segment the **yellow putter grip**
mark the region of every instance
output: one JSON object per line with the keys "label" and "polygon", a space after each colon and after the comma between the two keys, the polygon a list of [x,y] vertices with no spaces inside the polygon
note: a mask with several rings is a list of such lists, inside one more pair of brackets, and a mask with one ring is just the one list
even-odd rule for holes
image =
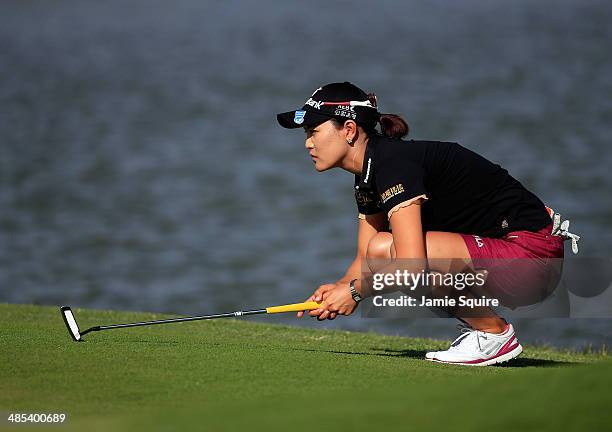
{"label": "yellow putter grip", "polygon": [[266,312],[269,314],[277,313],[290,312],[296,312],[300,311],[317,309],[321,303],[312,301],[310,302],[298,303],[279,306],[275,306],[266,308]]}

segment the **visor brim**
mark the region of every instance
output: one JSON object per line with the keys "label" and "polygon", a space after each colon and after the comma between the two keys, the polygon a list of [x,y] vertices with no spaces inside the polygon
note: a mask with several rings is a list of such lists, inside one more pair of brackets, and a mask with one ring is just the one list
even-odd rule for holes
{"label": "visor brim", "polygon": [[[307,127],[312,127],[331,119],[333,117],[312,111],[303,109],[301,110],[295,110],[283,113],[277,114],[277,121],[283,128],[292,129]],[[296,116],[296,112],[303,112],[303,116]],[[298,119],[299,123],[295,121]]]}

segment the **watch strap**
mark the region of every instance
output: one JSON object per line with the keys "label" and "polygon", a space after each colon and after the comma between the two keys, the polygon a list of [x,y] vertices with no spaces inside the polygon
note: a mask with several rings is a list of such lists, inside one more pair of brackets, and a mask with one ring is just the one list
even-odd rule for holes
{"label": "watch strap", "polygon": [[355,288],[355,282],[358,280],[356,279],[352,279],[349,284],[351,295],[353,299],[356,303],[359,303],[362,299],[362,298]]}

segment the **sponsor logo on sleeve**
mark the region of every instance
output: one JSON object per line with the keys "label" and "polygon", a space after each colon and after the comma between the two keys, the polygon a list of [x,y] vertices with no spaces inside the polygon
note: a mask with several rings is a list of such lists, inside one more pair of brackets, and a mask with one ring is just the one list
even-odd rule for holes
{"label": "sponsor logo on sleeve", "polygon": [[395,196],[405,191],[404,190],[403,184],[399,183],[391,187],[381,194],[381,199],[382,203],[384,203]]}

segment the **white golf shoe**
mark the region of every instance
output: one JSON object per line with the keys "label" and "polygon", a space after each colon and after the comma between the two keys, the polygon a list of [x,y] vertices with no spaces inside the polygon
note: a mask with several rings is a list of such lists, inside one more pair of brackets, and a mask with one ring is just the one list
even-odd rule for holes
{"label": "white golf shoe", "polygon": [[427,360],[444,363],[474,366],[485,366],[505,362],[516,357],[524,350],[516,338],[512,324],[507,324],[504,332],[497,334],[489,333],[475,330],[469,326],[460,324],[458,328],[462,330],[460,336],[455,339],[448,350],[444,351],[429,352],[425,355]]}

